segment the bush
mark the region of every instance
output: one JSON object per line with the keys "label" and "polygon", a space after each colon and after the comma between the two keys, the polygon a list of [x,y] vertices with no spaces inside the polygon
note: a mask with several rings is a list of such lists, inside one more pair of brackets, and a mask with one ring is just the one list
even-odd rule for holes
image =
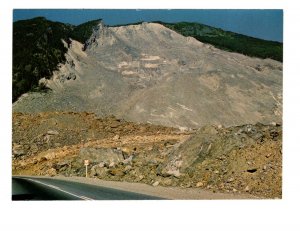
{"label": "bush", "polygon": [[223,50],[235,52],[250,56],[261,58],[270,58],[282,62],[283,60],[283,44],[279,42],[268,41],[247,36],[231,32],[226,31],[216,28],[197,23],[181,22],[177,24],[158,22],[165,26],[185,36],[191,36],[204,43],[207,43],[213,45],[218,48]]}

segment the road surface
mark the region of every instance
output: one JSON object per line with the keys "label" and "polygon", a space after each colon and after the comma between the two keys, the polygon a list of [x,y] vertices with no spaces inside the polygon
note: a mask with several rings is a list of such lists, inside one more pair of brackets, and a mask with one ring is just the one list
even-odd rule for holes
{"label": "road surface", "polygon": [[157,200],[162,198],[130,192],[99,186],[75,182],[64,180],[55,179],[49,178],[42,178],[14,176],[12,179],[12,200]]}

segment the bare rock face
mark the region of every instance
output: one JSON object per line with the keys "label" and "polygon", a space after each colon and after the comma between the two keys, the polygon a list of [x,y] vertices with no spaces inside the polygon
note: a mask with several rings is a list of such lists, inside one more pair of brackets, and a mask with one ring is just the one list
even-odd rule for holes
{"label": "bare rock face", "polygon": [[85,161],[83,160],[88,160],[93,163],[103,163],[109,165],[113,163],[118,163],[123,161],[124,159],[121,151],[116,149],[108,148],[82,148],[79,153],[77,160],[78,163],[82,164]]}
{"label": "bare rock face", "polygon": [[26,154],[24,150],[24,147],[22,145],[16,144],[14,142],[12,149],[12,151],[13,157],[17,157],[22,156]]}
{"label": "bare rock face", "polygon": [[185,37],[159,24],[153,23],[144,23],[137,25],[114,27],[105,27],[102,23],[91,37],[85,51],[82,51],[83,44],[73,40],[66,56],[67,62],[61,65],[59,69],[50,80],[42,80],[54,91],[47,93],[31,93],[21,98],[13,105],[13,110],[18,112],[63,111],[90,111],[102,116],[112,114],[131,121],[159,124],[186,129],[193,127],[201,127],[207,124],[222,124],[226,126],[254,123],[258,122],[267,123],[273,122],[281,124],[282,112],[282,63],[268,59],[251,58],[240,54],[223,51],[202,43],[193,38]]}
{"label": "bare rock face", "polygon": [[[12,165],[13,175],[44,175],[85,176],[86,172],[85,160],[90,160],[87,168],[89,177],[94,177],[106,180],[138,182],[156,186],[171,186],[187,188],[192,187],[210,189],[214,191],[241,193],[248,193],[266,198],[281,197],[282,181],[282,126],[275,123],[269,125],[257,124],[248,124],[239,126],[227,127],[217,125],[213,126],[204,126],[200,129],[182,133],[178,129],[146,124],[135,124],[131,122],[119,121],[118,127],[115,118],[98,118],[87,113],[56,113],[42,113],[38,115],[17,113],[13,115],[13,152]],[[61,145],[56,146],[40,143],[40,139],[36,139],[37,135],[42,138],[48,135]],[[119,134],[119,139],[114,139],[115,134]],[[39,147],[33,152],[34,147]]]}

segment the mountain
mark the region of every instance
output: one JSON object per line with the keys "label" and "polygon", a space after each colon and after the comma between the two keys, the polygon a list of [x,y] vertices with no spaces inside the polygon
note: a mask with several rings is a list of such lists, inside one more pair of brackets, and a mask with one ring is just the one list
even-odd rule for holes
{"label": "mountain", "polygon": [[96,19],[98,20],[87,21],[89,22],[83,23],[75,27],[73,27],[73,29],[70,33],[69,37],[82,43],[89,39],[92,33],[94,28],[96,28],[101,21],[103,21],[100,19]]}
{"label": "mountain", "polygon": [[64,63],[67,50],[62,41],[63,40],[67,41],[68,37],[76,38],[79,41],[84,42],[91,35],[93,27],[99,23],[99,19],[85,23],[75,27],[71,25],[58,22],[52,22],[43,17],[38,17],[28,20],[22,20],[13,23],[13,102],[16,101],[19,96],[31,90],[46,90],[43,86],[39,86],[38,82],[42,77],[50,78],[54,70],[57,70],[58,63]]}
{"label": "mountain", "polygon": [[198,23],[183,22],[177,23],[168,23],[158,22],[165,26],[185,36],[190,36],[195,38],[201,42],[211,44],[220,49],[235,52],[254,57],[258,57],[263,59],[270,58],[282,62],[283,60],[283,44],[279,42],[272,41],[268,41],[260,39],[247,36],[213,27]]}
{"label": "mountain", "polygon": [[[57,68],[58,64],[65,62],[65,54],[67,50],[63,45],[61,39],[67,41],[68,37],[83,43],[89,39],[94,29],[99,23],[101,19],[91,21],[75,26],[58,22],[52,22],[43,17],[39,17],[28,20],[14,21],[13,28],[13,103],[24,93],[30,91],[42,91],[49,90],[43,86],[39,86],[38,81],[44,77],[49,78]],[[267,41],[225,31],[202,24],[185,22],[177,23],[171,23],[157,22],[185,36],[191,36],[202,42],[207,43],[224,50],[236,52],[251,56],[263,58],[270,58],[275,60],[282,61],[283,51],[283,44],[278,42]],[[139,22],[131,25],[138,25],[143,22]]]}
{"label": "mountain", "polygon": [[[245,194],[245,198],[282,198],[282,98],[282,63],[271,58],[264,59],[248,56],[230,51],[226,48],[220,49],[210,44],[201,42],[201,38],[186,37],[176,29],[172,29],[159,23],[139,23],[132,25],[109,27],[98,20],[75,26],[52,22],[41,17],[27,21],[22,21],[14,25],[14,91],[20,89],[15,87],[22,82],[29,85],[27,93],[21,95],[13,104],[12,129],[12,171],[14,175],[86,176],[86,167],[82,164],[84,160],[89,160],[88,176],[107,180],[145,183],[154,186],[170,186],[196,190],[198,195],[201,189],[212,190],[212,194],[216,192],[225,192],[236,196]],[[208,33],[204,27],[205,33],[197,29],[195,34],[219,34],[219,29]],[[240,41],[236,38],[232,37],[237,45]]]}
{"label": "mountain", "polygon": [[25,112],[34,113],[44,111],[89,111],[101,116],[113,114],[118,117],[137,122],[145,122],[176,127],[184,129],[190,127],[200,127],[207,124],[223,124],[227,126],[258,122],[267,123],[274,122],[281,123],[282,113],[282,63],[271,59],[252,58],[241,54],[221,50],[211,45],[203,43],[192,37],[186,37],[158,23],[145,23],[115,27],[107,27],[101,22],[93,30],[91,37],[83,44],[74,39],[67,50],[68,44],[64,42],[66,52],[65,57],[67,62],[59,64],[58,68],[50,78],[44,78],[39,82],[53,90],[46,93],[33,92],[22,96],[13,106],[14,112]]}
{"label": "mountain", "polygon": [[[275,41],[270,41],[256,38],[224,30],[199,23],[191,22],[166,23],[161,21],[153,21],[153,23],[157,23],[177,32],[178,33],[187,37],[193,37],[199,41],[205,43],[210,44],[220,49],[228,51],[240,53],[248,56],[261,58],[265,59],[268,58],[283,62],[283,43]],[[138,25],[144,22],[139,22],[134,24],[125,24],[128,25]],[[117,25],[114,27],[124,26],[126,25]]]}

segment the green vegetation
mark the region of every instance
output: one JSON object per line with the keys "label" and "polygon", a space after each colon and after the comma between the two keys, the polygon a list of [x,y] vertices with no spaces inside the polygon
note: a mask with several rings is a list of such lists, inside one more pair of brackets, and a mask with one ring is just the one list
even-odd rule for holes
{"label": "green vegetation", "polygon": [[[155,21],[152,23],[158,23],[185,36],[189,36],[193,37],[202,42],[210,44],[220,49],[228,51],[240,53],[248,56],[262,58],[270,58],[282,62],[283,60],[283,44],[279,42],[269,41],[239,34],[208,26],[203,24],[197,23],[186,22],[174,23],[166,23],[159,21]],[[140,22],[120,25],[116,25],[112,27],[115,27],[133,25],[138,25],[143,23],[143,21]]]}
{"label": "green vegetation", "polygon": [[204,43],[207,43],[213,45],[218,48],[221,49],[234,52],[241,53],[248,56],[263,58],[269,58],[283,62],[283,44],[279,42],[268,41],[247,36],[231,32],[197,23],[182,22],[173,24],[169,23],[157,22],[185,36],[191,36]]}
{"label": "green vegetation", "polygon": [[[17,100],[19,96],[28,91],[46,91],[45,86],[39,86],[39,80],[44,77],[49,78],[57,68],[59,63],[64,63],[67,49],[62,43],[62,39],[67,41],[69,37],[83,43],[88,40],[94,29],[101,19],[90,21],[77,26],[56,22],[50,21],[43,17],[39,17],[27,20],[18,21],[13,23],[13,96],[12,98],[13,102]],[[222,30],[197,23],[190,23],[184,22],[173,24],[169,23],[157,22],[185,36],[191,36],[202,42],[211,44],[221,49],[245,54],[245,55],[263,58],[271,58],[282,62],[283,43],[262,40]],[[139,22],[130,25],[135,25],[143,23]]]}
{"label": "green vegetation", "polygon": [[62,44],[62,39],[66,41],[70,37],[81,42],[83,42],[88,39],[92,32],[93,27],[100,21],[98,20],[88,22],[75,27],[73,25],[50,21],[43,17],[38,17],[28,20],[17,21],[13,23],[13,94],[12,101],[16,101],[19,96],[26,92],[39,90],[44,91],[45,87],[39,85],[39,80],[44,77],[48,79],[57,68],[58,64],[65,62],[65,53],[67,52],[67,48]]}
{"label": "green vegetation", "polygon": [[64,55],[67,50],[61,41],[61,39],[66,39],[67,34],[71,31],[72,27],[63,23],[53,22],[49,21],[42,17],[40,17],[29,20],[18,21],[13,24],[13,102],[22,94],[30,90],[38,89],[38,81],[43,77],[50,77],[53,71],[57,68],[57,64],[66,60]]}
{"label": "green vegetation", "polygon": [[92,34],[93,30],[101,21],[101,19],[97,19],[97,20],[90,21],[79,25],[75,27],[72,31],[70,35],[71,38],[80,42],[83,43],[90,38],[91,34]]}
{"label": "green vegetation", "polygon": [[135,25],[139,25],[143,23],[144,23],[144,21],[141,21],[133,23],[121,24],[117,24],[109,27],[117,27],[126,26]]}

